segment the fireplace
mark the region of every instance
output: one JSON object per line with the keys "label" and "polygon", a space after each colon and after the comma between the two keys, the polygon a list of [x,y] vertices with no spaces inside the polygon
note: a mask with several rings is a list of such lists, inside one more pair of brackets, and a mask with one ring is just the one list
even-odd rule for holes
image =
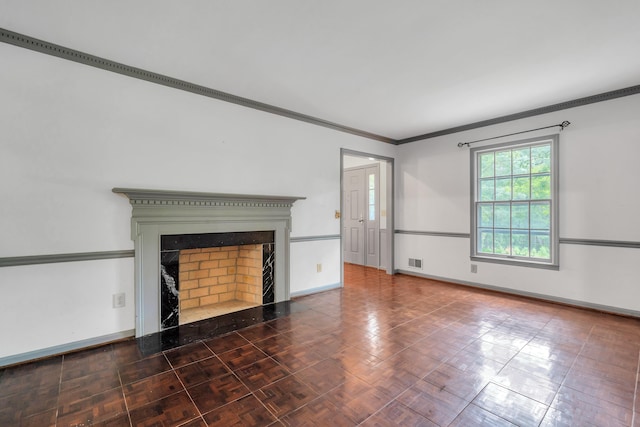
{"label": "fireplace", "polygon": [[[271,289],[273,296],[261,304],[289,300],[289,236],[291,228],[291,208],[294,202],[305,198],[300,197],[225,194],[118,188],[114,188],[112,192],[128,196],[132,207],[131,236],[135,246],[135,284],[136,336],[139,337],[173,327],[170,323],[163,324],[169,315],[168,311],[163,312],[163,279],[167,290],[171,286],[176,286],[175,293],[180,294],[180,272],[174,277],[166,271],[172,256],[161,254],[177,248],[173,255],[180,257],[179,250],[205,249],[226,246],[242,246],[242,239],[248,239],[250,244],[267,245],[271,251],[272,263],[267,269],[272,278]],[[252,236],[268,234],[270,242],[252,242]],[[213,240],[193,248],[194,241],[207,239]],[[232,244],[217,244],[229,240],[234,235]],[[175,310],[175,302],[168,310]]]}
{"label": "fireplace", "polygon": [[209,317],[214,313],[220,314],[274,302],[274,274],[275,252],[273,231],[261,231],[257,232],[213,233],[161,236],[160,256],[161,270],[161,330]]}

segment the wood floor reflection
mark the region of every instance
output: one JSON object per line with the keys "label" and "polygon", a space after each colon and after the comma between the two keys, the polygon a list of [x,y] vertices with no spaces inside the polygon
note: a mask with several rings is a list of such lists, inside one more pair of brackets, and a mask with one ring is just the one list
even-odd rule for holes
{"label": "wood floor reflection", "polygon": [[0,425],[5,426],[263,426],[479,426],[639,426],[637,389],[640,347],[640,320],[632,319],[402,275],[392,276],[369,268],[347,265],[345,269],[345,287],[296,299],[296,308],[290,314],[216,337],[208,337],[154,354],[143,354],[137,340],[126,341],[0,370]]}

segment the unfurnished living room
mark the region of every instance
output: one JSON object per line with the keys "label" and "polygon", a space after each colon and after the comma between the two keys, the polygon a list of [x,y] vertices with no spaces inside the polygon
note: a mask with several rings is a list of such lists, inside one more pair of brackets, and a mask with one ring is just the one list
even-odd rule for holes
{"label": "unfurnished living room", "polygon": [[639,1],[614,1],[324,1],[88,1],[0,0],[0,399],[0,426],[72,427],[87,426],[640,426],[640,224],[640,54]]}

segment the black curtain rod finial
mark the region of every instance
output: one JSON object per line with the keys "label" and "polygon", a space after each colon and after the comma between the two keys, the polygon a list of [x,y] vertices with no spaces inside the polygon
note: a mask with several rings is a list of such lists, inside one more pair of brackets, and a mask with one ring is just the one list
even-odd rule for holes
{"label": "black curtain rod finial", "polygon": [[561,129],[560,129],[561,131],[565,129],[564,128],[568,127],[571,123],[570,122],[565,120],[566,121],[564,121],[559,125]]}

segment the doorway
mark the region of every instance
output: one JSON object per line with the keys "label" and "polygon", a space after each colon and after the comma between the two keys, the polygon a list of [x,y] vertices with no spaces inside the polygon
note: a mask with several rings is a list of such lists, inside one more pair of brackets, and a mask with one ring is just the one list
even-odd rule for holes
{"label": "doorway", "polygon": [[341,213],[341,235],[342,261],[347,263],[386,270],[388,274],[393,274],[393,159],[343,149],[341,161]]}
{"label": "doorway", "polygon": [[367,166],[354,167],[344,169],[343,174],[344,219],[343,224],[344,250],[344,262],[378,268],[382,264],[379,256],[380,250],[380,213],[379,164],[375,163]]}

